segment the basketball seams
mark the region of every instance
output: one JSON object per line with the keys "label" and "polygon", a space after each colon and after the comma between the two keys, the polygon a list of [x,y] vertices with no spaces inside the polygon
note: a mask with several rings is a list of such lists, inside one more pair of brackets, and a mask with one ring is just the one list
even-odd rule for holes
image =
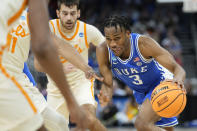
{"label": "basketball seams", "polygon": [[152,100],[150,101],[152,101],[151,104],[153,104],[156,99],[163,94],[170,91],[175,90],[183,90],[181,89],[172,89],[168,90],[162,93]]}
{"label": "basketball seams", "polygon": [[183,98],[182,103],[180,107],[177,111],[177,112],[173,114],[173,116],[177,114],[182,108],[183,106],[184,101],[185,103],[184,97],[185,99],[184,94],[183,92]]}
{"label": "basketball seams", "polygon": [[158,111],[155,112],[160,112],[167,108],[168,107],[173,103],[174,103],[174,102],[180,95],[184,95],[184,93],[179,93],[181,94],[177,95],[177,97],[169,104],[164,108]]}
{"label": "basketball seams", "polygon": [[[167,118],[173,117],[179,115],[184,109],[186,105],[186,94],[181,88],[177,88],[177,85],[173,85],[171,83],[163,82],[165,83],[161,83],[152,91],[151,100],[152,108],[158,115],[162,117]],[[174,87],[176,86],[176,88]],[[169,88],[166,88],[167,87]]]}

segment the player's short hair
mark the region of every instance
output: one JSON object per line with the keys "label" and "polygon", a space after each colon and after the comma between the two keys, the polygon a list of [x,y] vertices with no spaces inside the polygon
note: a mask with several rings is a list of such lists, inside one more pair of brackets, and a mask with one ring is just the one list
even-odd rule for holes
{"label": "player's short hair", "polygon": [[79,0],[59,0],[57,1],[58,9],[59,11],[60,9],[62,4],[64,4],[66,6],[70,7],[76,5],[78,10],[79,8]]}
{"label": "player's short hair", "polygon": [[115,27],[117,30],[118,25],[121,29],[122,32],[122,29],[125,29],[125,32],[127,30],[131,32],[130,23],[129,19],[127,17],[123,16],[115,15],[111,15],[113,16],[110,16],[104,20],[103,26],[103,30],[105,27]]}

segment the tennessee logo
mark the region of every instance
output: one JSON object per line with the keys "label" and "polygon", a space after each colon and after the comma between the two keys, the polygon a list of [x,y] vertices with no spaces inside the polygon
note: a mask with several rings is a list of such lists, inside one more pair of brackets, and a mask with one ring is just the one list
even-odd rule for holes
{"label": "tennessee logo", "polygon": [[140,61],[140,59],[141,58],[137,57],[136,58],[135,57],[133,61],[136,62]]}

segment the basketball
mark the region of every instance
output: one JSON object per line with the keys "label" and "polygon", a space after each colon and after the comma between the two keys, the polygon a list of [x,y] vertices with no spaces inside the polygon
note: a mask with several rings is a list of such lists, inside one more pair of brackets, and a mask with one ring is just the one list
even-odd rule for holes
{"label": "basketball", "polygon": [[181,88],[180,89],[176,83],[174,83],[165,81],[161,83],[153,90],[151,97],[151,102],[153,110],[159,115],[159,116],[168,118],[173,117],[178,115],[182,112],[186,105],[186,94]]}

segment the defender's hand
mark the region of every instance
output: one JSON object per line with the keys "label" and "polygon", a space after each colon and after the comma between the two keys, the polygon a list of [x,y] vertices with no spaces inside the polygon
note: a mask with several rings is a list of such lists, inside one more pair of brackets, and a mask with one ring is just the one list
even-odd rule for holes
{"label": "defender's hand", "polygon": [[102,82],[103,82],[104,78],[103,80],[103,77],[98,76],[93,69],[89,66],[89,68],[88,66],[85,72],[84,70],[86,78],[89,79],[93,79],[93,78],[98,80]]}
{"label": "defender's hand", "polygon": [[112,98],[113,91],[111,87],[108,87],[103,84],[99,94],[97,95],[99,100],[100,105],[103,107],[107,105],[108,105],[109,101],[110,102]]}

